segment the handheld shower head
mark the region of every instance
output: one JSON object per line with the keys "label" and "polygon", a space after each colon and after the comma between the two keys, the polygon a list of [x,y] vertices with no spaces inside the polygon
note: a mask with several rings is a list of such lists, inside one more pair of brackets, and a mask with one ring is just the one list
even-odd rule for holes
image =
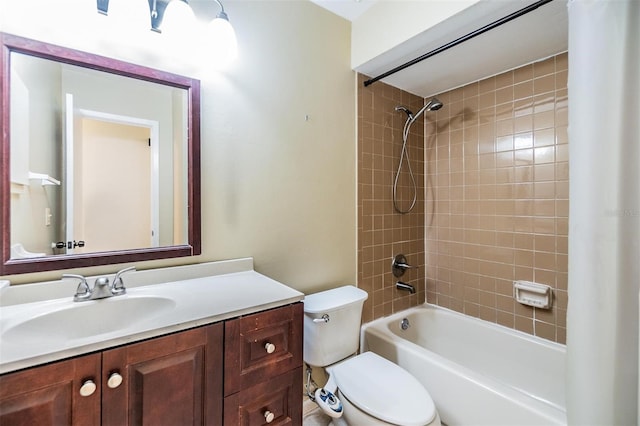
{"label": "handheld shower head", "polygon": [[434,96],[427,104],[427,110],[430,111],[436,111],[443,107],[443,103],[436,98]]}
{"label": "handheld shower head", "polygon": [[434,97],[429,100],[415,115],[410,118],[412,122],[417,120],[420,116],[422,114],[426,111],[435,111],[440,109],[443,105],[443,103],[436,98]]}
{"label": "handheld shower head", "polygon": [[437,98],[433,97],[414,115],[410,110],[403,106],[396,106],[395,109],[397,111],[402,111],[406,113],[408,117],[408,121],[412,123],[422,114],[426,111],[436,111],[443,107],[443,103],[439,100]]}

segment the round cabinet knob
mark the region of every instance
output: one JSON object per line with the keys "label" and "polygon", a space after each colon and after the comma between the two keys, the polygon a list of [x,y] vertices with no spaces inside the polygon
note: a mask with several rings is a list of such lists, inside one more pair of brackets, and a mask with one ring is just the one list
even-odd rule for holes
{"label": "round cabinet knob", "polygon": [[274,413],[271,412],[267,410],[267,411],[264,412],[264,417],[267,423],[271,423],[275,418],[275,417]]}
{"label": "round cabinet knob", "polygon": [[274,352],[276,348],[277,347],[273,344],[268,342],[265,345],[265,349],[268,354],[270,354]]}
{"label": "round cabinet knob", "polygon": [[115,372],[108,377],[107,384],[109,388],[114,389],[120,386],[123,380],[122,376],[119,373]]}
{"label": "round cabinet knob", "polygon": [[87,397],[91,395],[96,391],[97,387],[93,380],[86,380],[82,385],[80,388],[80,395],[84,397]]}

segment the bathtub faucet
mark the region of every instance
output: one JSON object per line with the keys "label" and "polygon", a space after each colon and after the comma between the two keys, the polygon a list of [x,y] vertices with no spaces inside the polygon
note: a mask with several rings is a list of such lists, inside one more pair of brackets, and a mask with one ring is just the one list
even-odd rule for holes
{"label": "bathtub faucet", "polygon": [[396,288],[400,290],[404,290],[408,291],[412,294],[414,294],[416,291],[414,286],[410,284],[405,283],[401,281],[397,281],[396,284]]}

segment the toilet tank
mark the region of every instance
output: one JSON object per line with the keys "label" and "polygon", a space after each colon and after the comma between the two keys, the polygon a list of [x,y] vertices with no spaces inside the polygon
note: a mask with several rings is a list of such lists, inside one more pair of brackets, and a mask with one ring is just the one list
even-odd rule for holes
{"label": "toilet tank", "polygon": [[[309,295],[304,298],[304,341],[303,358],[306,363],[313,366],[322,367],[330,365],[355,353],[358,349],[362,309],[364,302],[368,296],[366,292],[353,286],[343,286]],[[328,318],[327,322],[322,318]]]}

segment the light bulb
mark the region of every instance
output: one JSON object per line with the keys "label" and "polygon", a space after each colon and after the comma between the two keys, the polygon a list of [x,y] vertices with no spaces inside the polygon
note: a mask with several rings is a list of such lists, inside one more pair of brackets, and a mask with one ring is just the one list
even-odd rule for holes
{"label": "light bulb", "polygon": [[191,66],[198,54],[194,48],[194,40],[197,40],[196,33],[197,24],[194,12],[189,5],[181,0],[172,0],[166,7],[160,29],[164,46],[171,52],[170,56],[178,60],[180,66]]}
{"label": "light bulb", "polygon": [[219,16],[212,20],[208,27],[208,38],[211,45],[209,50],[212,57],[212,61],[216,66],[224,68],[237,58],[237,41],[234,29],[226,17]]}
{"label": "light bulb", "polygon": [[188,4],[181,0],[171,0],[165,9],[161,26],[161,32],[174,39],[180,39],[185,42],[190,40],[193,33],[193,29],[196,24],[195,14]]}
{"label": "light bulb", "polygon": [[110,0],[107,14],[112,24],[118,28],[124,28],[128,32],[134,32],[142,30],[148,31],[151,27],[151,16],[148,2],[144,0]]}

